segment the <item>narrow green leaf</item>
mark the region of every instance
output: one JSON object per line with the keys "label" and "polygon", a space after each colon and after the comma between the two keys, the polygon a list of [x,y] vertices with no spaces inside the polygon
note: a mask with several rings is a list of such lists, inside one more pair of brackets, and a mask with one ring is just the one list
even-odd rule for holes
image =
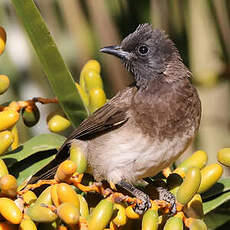
{"label": "narrow green leaf", "polygon": [[204,213],[205,215],[219,206],[224,203],[228,201],[229,199],[230,201],[230,191],[225,193],[224,193],[220,195],[215,198],[205,202],[203,202],[203,207]]}
{"label": "narrow green leaf", "polygon": [[207,223],[208,229],[216,229],[224,224],[229,221],[230,221],[230,214],[229,210],[228,212],[220,213],[216,213],[215,211],[210,213],[206,216],[205,215],[205,220],[204,218],[206,225]]}
{"label": "narrow green leaf", "polygon": [[215,196],[222,193],[226,192],[230,190],[230,176],[229,178],[225,178],[221,179],[209,189],[209,190],[202,194],[202,199],[204,200],[213,196]]}
{"label": "narrow green leaf", "polygon": [[19,186],[21,183],[32,175],[33,175],[45,166],[53,159],[54,159],[56,151],[54,150],[50,150],[46,151],[38,152],[27,158],[15,164],[10,168],[9,169],[9,173],[13,175],[17,178],[17,182]]}
{"label": "narrow green leaf", "polygon": [[32,0],[11,0],[15,7],[16,11],[22,22],[26,30],[34,48],[40,60],[43,69],[46,74],[54,93],[57,97],[60,105],[66,114],[68,118],[75,127],[85,118],[87,114],[86,110],[74,83],[74,81],[58,50],[56,45],[49,31],[36,6]]}
{"label": "narrow green leaf", "polygon": [[62,136],[57,134],[42,134],[32,138],[16,149],[8,153],[6,154],[8,155],[1,156],[1,159],[3,159],[7,165],[9,167],[18,162],[23,160],[32,155],[35,153],[58,148],[64,143],[65,139],[66,138]]}

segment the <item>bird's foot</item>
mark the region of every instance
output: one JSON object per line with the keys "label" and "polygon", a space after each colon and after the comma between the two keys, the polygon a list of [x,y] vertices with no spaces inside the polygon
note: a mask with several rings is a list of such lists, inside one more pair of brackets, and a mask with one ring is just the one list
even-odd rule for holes
{"label": "bird's foot", "polygon": [[134,210],[137,214],[141,215],[150,208],[151,208],[152,204],[148,195],[143,192],[139,190],[137,190],[143,193],[141,194],[140,194],[137,196],[136,197],[142,202],[137,202],[135,208],[134,206]]}
{"label": "bird's foot", "polygon": [[[157,187],[156,189],[159,194],[159,201],[164,201],[170,204],[170,210],[171,214],[176,214],[177,210],[176,199],[174,195],[166,189],[162,187]],[[160,205],[161,207],[161,204]]]}
{"label": "bird's foot", "polygon": [[134,211],[139,214],[141,215],[142,214],[148,209],[152,206],[149,196],[142,191],[136,188],[132,185],[128,183],[125,181],[121,181],[117,184],[128,192],[132,194],[135,198],[137,198],[136,206],[134,207]]}

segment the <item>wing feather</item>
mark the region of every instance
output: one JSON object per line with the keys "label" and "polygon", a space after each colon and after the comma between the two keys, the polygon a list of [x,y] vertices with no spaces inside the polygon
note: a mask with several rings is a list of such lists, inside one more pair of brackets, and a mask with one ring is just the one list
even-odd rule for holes
{"label": "wing feather", "polygon": [[128,110],[130,106],[132,98],[135,93],[137,89],[134,85],[133,87],[128,87],[121,91],[101,108],[97,110],[80,124],[78,128],[73,131],[73,132],[67,139],[58,152],[55,159],[59,162],[64,160],[62,159],[67,159],[69,155],[66,151],[62,151],[73,139],[88,140],[94,137],[117,127],[119,127],[125,123],[129,119]]}

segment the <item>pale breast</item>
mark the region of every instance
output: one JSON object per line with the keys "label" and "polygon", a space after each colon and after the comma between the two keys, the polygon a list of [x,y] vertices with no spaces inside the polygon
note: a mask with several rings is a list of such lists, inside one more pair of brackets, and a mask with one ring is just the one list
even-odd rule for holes
{"label": "pale breast", "polygon": [[143,134],[140,129],[136,127],[132,127],[132,122],[128,122],[118,129],[91,140],[88,145],[88,160],[94,176],[97,180],[107,179],[106,180],[116,183],[123,179],[133,183],[139,179],[149,176],[153,176],[159,172],[159,171],[168,166],[185,150],[194,135],[194,130],[191,130],[183,136],[183,138],[176,137],[170,140],[165,139],[165,140],[161,142],[156,138],[154,139]]}

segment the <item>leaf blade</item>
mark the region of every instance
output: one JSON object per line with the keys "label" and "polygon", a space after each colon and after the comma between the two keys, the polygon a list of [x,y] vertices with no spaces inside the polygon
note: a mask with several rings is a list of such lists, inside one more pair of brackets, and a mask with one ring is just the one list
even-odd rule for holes
{"label": "leaf blade", "polygon": [[35,50],[38,56],[55,95],[57,96],[59,103],[62,108],[74,127],[80,124],[87,114],[87,110],[84,105],[79,94],[69,70],[66,65],[50,33],[33,0],[11,0],[14,6],[19,17],[20,17]]}
{"label": "leaf blade", "polygon": [[65,139],[65,137],[57,134],[51,134],[53,133],[49,134],[43,134],[36,136],[32,138],[16,149],[12,151],[7,153],[7,154],[0,157],[2,159],[6,162],[7,166],[8,167],[12,167],[14,163],[21,161],[34,154],[38,152],[45,151],[58,148],[64,143]]}
{"label": "leaf blade", "polygon": [[219,206],[224,203],[228,201],[229,199],[230,201],[230,191],[225,193],[224,193],[218,196],[214,199],[212,199],[203,203],[203,207],[204,213],[205,215]]}

